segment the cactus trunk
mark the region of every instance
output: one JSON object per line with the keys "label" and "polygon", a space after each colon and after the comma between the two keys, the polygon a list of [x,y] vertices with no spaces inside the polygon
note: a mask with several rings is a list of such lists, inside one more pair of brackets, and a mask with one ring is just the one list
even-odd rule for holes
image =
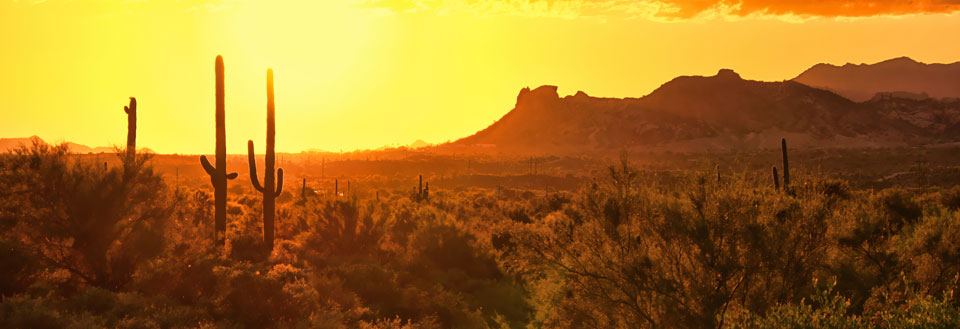
{"label": "cactus trunk", "polygon": [[135,160],[136,144],[137,115],[137,103],[135,97],[130,97],[129,106],[125,106],[124,109],[128,118],[128,130],[126,146],[126,158],[132,165],[132,160]]}
{"label": "cactus trunk", "polygon": [[214,215],[215,223],[215,241],[217,245],[223,247],[225,238],[226,223],[227,180],[236,178],[238,173],[233,173],[227,174],[226,169],[225,115],[224,63],[221,56],[217,56],[215,62],[215,122],[216,127],[215,138],[215,166],[211,165],[205,156],[201,156],[200,160],[203,167],[210,177],[214,190],[214,199],[215,211]]}
{"label": "cactus trunk", "polygon": [[275,162],[275,114],[273,84],[273,73],[272,69],[267,69],[267,116],[266,151],[264,159],[265,174],[264,172],[263,186],[259,183],[256,168],[254,145],[252,140],[248,141],[248,157],[251,181],[254,187],[263,194],[263,239],[265,247],[272,251],[274,239],[275,215],[275,199],[282,192],[283,178],[283,169],[276,169],[276,183],[274,174]]}
{"label": "cactus trunk", "polygon": [[783,173],[783,186],[785,191],[789,191],[790,179],[788,159],[787,144],[785,139],[783,137],[781,147],[782,145],[782,151]]}

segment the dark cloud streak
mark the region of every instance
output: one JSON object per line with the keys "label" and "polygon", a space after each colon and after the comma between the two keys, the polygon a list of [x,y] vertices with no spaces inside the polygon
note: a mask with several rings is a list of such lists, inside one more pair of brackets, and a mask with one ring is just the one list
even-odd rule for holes
{"label": "dark cloud streak", "polygon": [[837,17],[898,16],[916,14],[936,14],[960,12],[960,0],[912,0],[904,1],[882,0],[863,1],[855,0],[454,0],[356,0],[364,6],[385,9],[396,12],[432,10],[453,11],[464,11],[486,14],[542,15],[565,16],[645,16],[651,18],[686,19],[723,15],[736,17],[757,16]]}
{"label": "dark cloud streak", "polygon": [[754,0],[732,1],[674,0],[663,1],[675,7],[680,10],[672,15],[679,17],[693,17],[704,12],[718,8],[730,8],[728,14],[740,16],[745,16],[753,14],[835,17],[862,17],[884,15],[894,16],[912,14],[949,13],[960,11],[960,0],[932,0],[898,1],[882,0],[870,1],[830,0]]}

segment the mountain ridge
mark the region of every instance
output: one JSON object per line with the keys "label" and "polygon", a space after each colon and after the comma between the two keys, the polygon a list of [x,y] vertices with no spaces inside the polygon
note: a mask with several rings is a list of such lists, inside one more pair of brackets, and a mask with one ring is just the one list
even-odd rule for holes
{"label": "mountain ridge", "polygon": [[960,104],[933,100],[927,106],[933,113],[914,110],[895,93],[872,101],[856,102],[829,91],[791,80],[772,82],[745,80],[732,70],[720,69],[715,76],[680,76],[669,81],[644,97],[608,98],[592,97],[581,91],[571,96],[559,97],[556,86],[548,85],[520,90],[514,108],[487,128],[451,143],[451,147],[478,146],[489,151],[515,153],[573,153],[608,152],[626,149],[673,151],[705,151],[721,149],[777,148],[780,137],[789,136],[793,144],[802,147],[875,147],[917,145],[957,140],[957,134],[944,130],[960,119]]}
{"label": "mountain ridge", "polygon": [[855,64],[849,63],[839,66],[823,63],[816,64],[800,74],[792,80],[814,87],[833,91],[838,94],[855,101],[862,102],[869,100],[878,93],[885,92],[906,92],[918,94],[925,93],[934,98],[960,98],[960,61],[952,63],[922,63],[906,56],[902,56],[871,64]]}

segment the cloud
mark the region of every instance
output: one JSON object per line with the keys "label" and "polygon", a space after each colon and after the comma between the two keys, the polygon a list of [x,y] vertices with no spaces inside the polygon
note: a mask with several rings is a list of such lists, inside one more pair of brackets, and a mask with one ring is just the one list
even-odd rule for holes
{"label": "cloud", "polygon": [[431,11],[442,13],[464,12],[485,15],[507,15],[561,17],[604,17],[611,16],[632,18],[636,17],[667,20],[712,17],[740,18],[745,17],[773,16],[794,20],[819,17],[846,17],[894,16],[918,14],[951,13],[960,11],[960,0],[910,0],[904,1],[882,0],[358,0],[361,5],[368,8],[387,10],[393,13]]}

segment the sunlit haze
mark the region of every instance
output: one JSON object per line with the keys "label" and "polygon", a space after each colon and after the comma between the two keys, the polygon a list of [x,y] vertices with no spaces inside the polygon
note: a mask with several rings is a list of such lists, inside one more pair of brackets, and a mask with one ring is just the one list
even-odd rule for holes
{"label": "sunlit haze", "polygon": [[713,75],[721,68],[731,68],[748,80],[789,80],[816,63],[872,63],[903,55],[926,63],[955,62],[960,50],[960,17],[954,4],[915,2],[909,6],[818,6],[815,11],[805,7],[751,2],[732,5],[692,6],[682,2],[576,1],[20,1],[1,0],[0,5],[0,64],[4,75],[0,86],[0,137],[24,137],[36,135],[50,142],[67,141],[93,146],[123,145],[126,117],[121,109],[132,95],[139,101],[139,145],[161,153],[212,153],[214,148],[214,58],[221,54],[225,60],[227,147],[229,153],[244,153],[246,140],[262,141],[265,133],[266,69],[275,70],[277,151],[290,153],[313,148],[336,152],[404,145],[419,139],[435,144],[468,136],[491,124],[512,108],[521,87],[558,84],[561,96],[581,90],[593,96],[639,97],[679,75]]}

